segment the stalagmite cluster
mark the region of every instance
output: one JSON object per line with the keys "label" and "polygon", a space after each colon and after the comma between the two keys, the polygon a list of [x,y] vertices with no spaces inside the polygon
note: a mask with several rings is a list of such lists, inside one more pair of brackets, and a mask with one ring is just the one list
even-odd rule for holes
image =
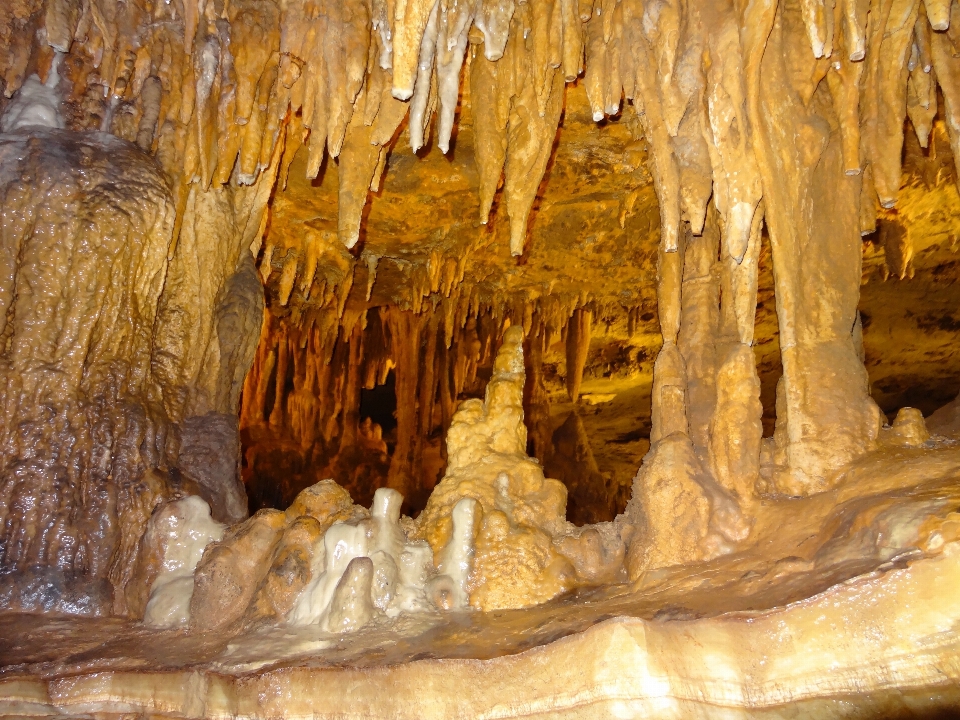
{"label": "stalagmite cluster", "polygon": [[960,707],[956,601],[960,399],[929,415],[960,388],[955,378],[929,398],[896,385],[951,372],[954,352],[960,164],[960,5],[948,0],[7,0],[0,15],[0,715],[137,712],[183,717],[304,715],[338,717],[745,715],[775,712],[842,716],[854,691],[857,711]]}

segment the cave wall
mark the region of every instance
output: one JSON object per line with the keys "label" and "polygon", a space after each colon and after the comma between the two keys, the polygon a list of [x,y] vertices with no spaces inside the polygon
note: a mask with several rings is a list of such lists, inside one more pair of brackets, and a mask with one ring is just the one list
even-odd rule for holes
{"label": "cave wall", "polygon": [[209,501],[218,519],[234,522],[247,516],[246,496],[237,472],[239,391],[252,357],[263,306],[262,291],[249,251],[241,253],[232,206],[210,194],[199,194],[204,208],[187,207],[196,221],[184,225],[175,244],[176,205],[160,166],[135,145],[109,135],[37,129],[0,136],[3,172],[0,184],[5,262],[3,380],[4,426],[0,491],[0,540],[5,607],[92,614],[125,613],[123,589],[130,576],[145,524],[156,504],[188,491],[199,494]]}

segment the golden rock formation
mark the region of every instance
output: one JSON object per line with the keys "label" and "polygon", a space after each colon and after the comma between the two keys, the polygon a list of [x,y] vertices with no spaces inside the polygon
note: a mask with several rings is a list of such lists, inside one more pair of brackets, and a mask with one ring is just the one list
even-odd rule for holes
{"label": "golden rock formation", "polygon": [[318,717],[864,715],[960,708],[957,605],[960,399],[923,418],[960,389],[954,349],[960,166],[960,5],[952,0],[272,0],[7,0],[0,10],[0,641],[0,714],[155,713],[180,717]]}

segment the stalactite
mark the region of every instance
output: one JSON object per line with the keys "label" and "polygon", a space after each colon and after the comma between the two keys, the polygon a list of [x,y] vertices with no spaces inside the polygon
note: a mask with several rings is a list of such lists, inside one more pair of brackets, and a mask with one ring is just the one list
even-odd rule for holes
{"label": "stalactite", "polygon": [[528,426],[528,454],[538,459],[542,465],[546,465],[551,445],[550,404],[543,377],[543,358],[545,350],[546,332],[539,312],[529,331],[525,334],[526,342],[524,348],[525,372],[526,382],[524,390],[524,405],[525,419]]}
{"label": "stalactite", "polygon": [[570,319],[567,331],[566,342],[566,364],[567,368],[566,381],[567,394],[571,401],[578,402],[583,375],[589,353],[592,315],[589,309],[577,308]]}
{"label": "stalactite", "polygon": [[507,74],[507,66],[502,67],[486,59],[475,44],[470,50],[472,58],[470,65],[470,98],[485,98],[480,102],[474,101],[472,106],[474,117],[476,158],[480,181],[480,223],[487,224],[506,158],[508,111],[508,99],[501,89],[500,74]]}
{"label": "stalactite", "polygon": [[[429,317],[425,324],[424,331],[426,335],[422,363],[422,372],[417,407],[419,416],[418,421],[417,434],[421,439],[429,437],[433,429],[433,408],[437,390],[436,357],[440,315],[434,312]],[[414,466],[419,468],[422,457],[416,457]],[[422,454],[422,440],[420,450]]]}
{"label": "stalactite", "polygon": [[956,166],[960,169],[960,115],[960,60],[957,56],[958,36],[960,25],[960,8],[955,3],[951,7],[951,19],[949,32],[936,32],[932,34],[931,51],[934,68],[944,99],[943,112],[949,135],[951,148],[954,154]]}
{"label": "stalactite", "polygon": [[450,150],[450,142],[460,91],[460,75],[467,47],[469,31],[475,16],[477,3],[457,0],[439,0],[440,18],[440,29],[437,52],[437,69],[438,91],[440,107],[438,122],[438,146],[445,155]]}
{"label": "stalactite", "polygon": [[[582,77],[594,120],[618,114],[623,96],[635,107],[627,121],[643,130],[623,162],[648,154],[660,210],[658,299],[663,340],[653,387],[653,443],[683,433],[661,449],[684,454],[692,444],[703,470],[746,504],[755,496],[759,459],[759,398],[753,344],[761,225],[766,221],[772,249],[784,373],[768,490],[802,495],[826,489],[836,471],[873,447],[878,424],[859,350],[860,235],[877,229],[876,203],[893,212],[901,188],[904,114],[926,148],[936,114],[938,86],[955,159],[960,164],[959,6],[944,0],[804,0],[792,3],[582,0],[404,0],[179,2],[155,4],[39,0],[2,8],[0,69],[5,91],[4,118],[42,88],[67,94],[50,109],[53,124],[114,133],[154,155],[166,178],[140,167],[169,210],[156,225],[171,232],[151,250],[149,282],[161,282],[151,356],[136,367],[160,385],[145,392],[169,416],[173,448],[190,421],[228,406],[227,354],[231,277],[249,278],[253,249],[272,300],[263,342],[245,385],[241,424],[252,432],[288,431],[303,448],[359,443],[359,386],[374,387],[396,366],[399,429],[390,482],[407,494],[418,480],[420,440],[434,430],[436,404],[445,429],[462,391],[476,392],[502,338],[520,325],[526,335],[536,391],[543,355],[567,317],[567,390],[576,401],[589,348],[591,310],[605,317],[587,289],[499,298],[486,278],[470,277],[466,259],[432,242],[412,250],[400,275],[408,286],[376,330],[365,332],[356,309],[382,303],[389,290],[376,282],[378,255],[367,249],[366,293],[352,293],[356,264],[344,250],[342,278],[323,270],[328,226],[293,239],[266,237],[272,200],[304,143],[307,177],[338,173],[337,238],[349,249],[358,245],[368,196],[389,170],[386,159],[405,117],[414,151],[427,144],[433,110],[439,106],[438,146],[450,151],[465,56],[469,58],[469,104],[479,179],[481,220],[487,223],[502,179],[512,254],[524,252],[533,207],[548,165],[566,100],[564,83]],[[891,271],[909,277],[910,241],[884,220],[879,224]],[[23,537],[11,552],[22,565],[38,553]],[[178,462],[140,443],[158,469]],[[110,478],[130,477],[141,461],[128,459]],[[636,195],[619,208],[621,227],[628,221]],[[389,327],[390,348],[376,346],[383,323]],[[101,572],[105,550],[95,548],[90,563]],[[463,255],[483,251],[488,240],[479,239]],[[388,282],[401,262],[389,253]],[[309,362],[300,355],[306,345],[318,356]],[[627,332],[638,329],[635,309]]]}
{"label": "stalactite", "polygon": [[357,446],[360,419],[360,390],[361,386],[360,377],[363,358],[363,328],[361,323],[357,321],[348,337],[342,338],[349,345],[349,350],[346,356],[346,379],[343,385],[343,421],[340,442],[340,449],[351,449]]}
{"label": "stalactite", "polygon": [[[712,28],[708,44],[706,104],[708,109],[708,128],[706,132],[713,166],[714,202],[724,221],[724,241],[730,254],[739,261],[746,251],[754,213],[761,196],[761,182],[748,131],[749,122],[747,118],[739,38],[733,8],[726,12],[703,20]],[[713,8],[721,8],[722,4],[707,4]]]}
{"label": "stalactite", "polygon": [[422,40],[430,15],[439,0],[396,0],[394,12],[394,25],[392,42],[393,96],[400,100],[407,100],[414,94],[419,54]]}

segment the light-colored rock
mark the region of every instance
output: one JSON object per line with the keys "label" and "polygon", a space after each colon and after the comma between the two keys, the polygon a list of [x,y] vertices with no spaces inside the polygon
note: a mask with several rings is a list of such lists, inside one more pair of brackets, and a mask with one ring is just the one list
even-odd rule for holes
{"label": "light-colored rock", "polygon": [[638,528],[629,545],[626,560],[627,571],[632,581],[640,578],[645,572],[659,568],[702,560],[707,555],[701,544],[708,538],[710,527],[710,502],[703,487],[704,470],[694,451],[692,443],[683,433],[673,433],[652,446],[635,480],[633,497],[625,512],[626,520]]}
{"label": "light-colored rock", "polygon": [[347,566],[335,589],[331,599],[329,613],[326,620],[326,629],[332,632],[350,632],[359,629],[371,620],[376,609],[372,597],[374,578],[374,561],[368,557],[355,557]]}
{"label": "light-colored rock", "polygon": [[439,559],[457,531],[454,509],[463,507],[465,525],[470,524],[465,507],[458,505],[467,497],[477,502],[482,513],[470,584],[470,605],[479,609],[522,607],[542,602],[573,586],[573,571],[551,542],[566,532],[564,516],[567,489],[558,481],[545,478],[540,465],[526,455],[526,429],[523,423],[524,370],[521,327],[512,327],[506,331],[483,402],[474,399],[463,402],[453,419],[447,440],[448,464],[445,476],[435,489],[417,523],[417,535],[426,539]]}
{"label": "light-colored rock", "polygon": [[920,447],[931,437],[921,412],[915,408],[904,407],[899,410],[892,426],[880,430],[879,441],[882,446]]}
{"label": "light-colored rock", "polygon": [[757,495],[756,485],[759,474],[760,451],[763,429],[761,421],[763,410],[760,400],[760,385],[752,348],[738,343],[723,362],[717,374],[717,406],[709,428],[709,455],[713,472],[720,485],[733,493],[743,503],[751,503]]}
{"label": "light-colored rock", "polygon": [[169,503],[156,511],[149,522],[141,544],[141,563],[157,567],[157,574],[150,587],[150,594],[144,611],[143,620],[146,625],[156,627],[186,626],[189,622],[194,586],[194,573],[208,544],[222,539],[226,526],[211,519],[209,506],[199,497],[189,496]]}

